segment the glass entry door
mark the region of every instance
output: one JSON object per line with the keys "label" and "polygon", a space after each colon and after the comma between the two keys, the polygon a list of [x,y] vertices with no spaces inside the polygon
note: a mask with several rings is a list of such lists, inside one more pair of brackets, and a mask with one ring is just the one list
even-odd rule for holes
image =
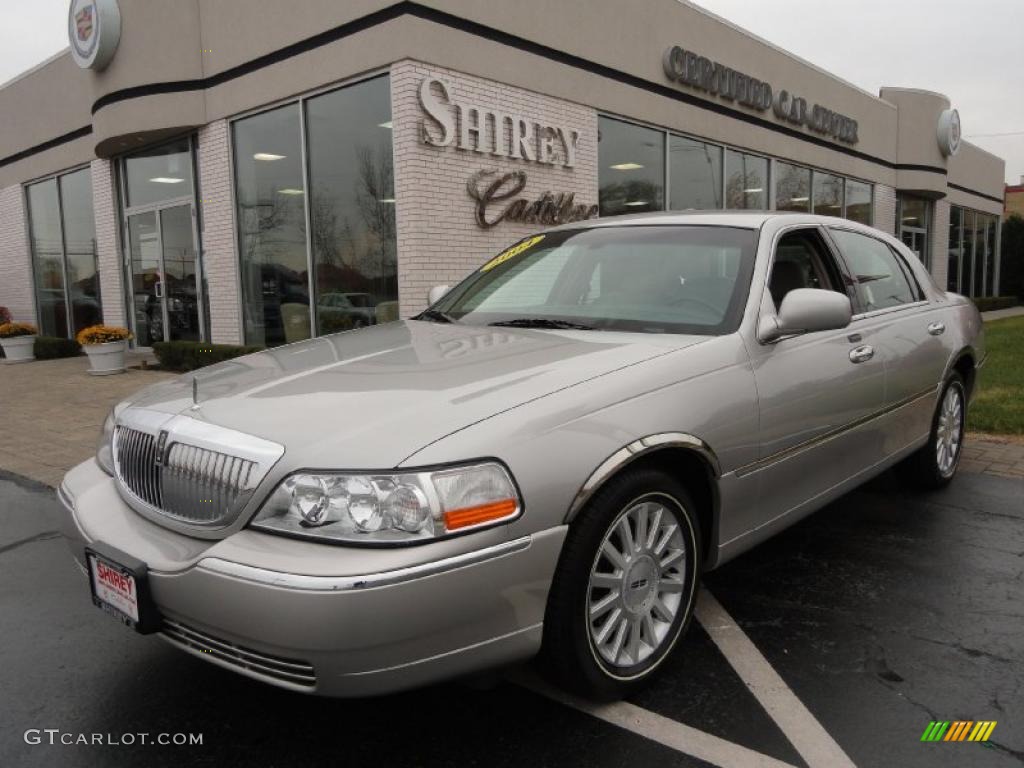
{"label": "glass entry door", "polygon": [[156,341],[185,340],[200,341],[204,336],[201,324],[199,278],[197,266],[193,206],[189,204],[181,204],[128,215],[128,229],[134,333],[137,346],[147,347]]}
{"label": "glass entry door", "polygon": [[925,263],[927,230],[923,229],[903,226],[901,230],[901,238],[903,242],[910,250],[914,252],[922,263]]}

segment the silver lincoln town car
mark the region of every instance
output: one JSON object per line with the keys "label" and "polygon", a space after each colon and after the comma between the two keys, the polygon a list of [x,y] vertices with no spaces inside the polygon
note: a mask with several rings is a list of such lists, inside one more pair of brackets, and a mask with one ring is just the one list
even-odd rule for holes
{"label": "silver lincoln town car", "polygon": [[94,604],[141,633],[153,633],[206,661],[291,690],[336,696],[362,696],[413,687],[537,656],[563,684],[599,698],[619,697],[651,676],[674,647],[692,616],[701,573],[729,560],[891,466],[919,487],[937,488],[951,481],[960,460],[967,406],[984,353],[980,315],[967,299],[942,291],[903,243],[874,229],[844,220],[796,214],[723,212],[640,216],[580,222],[529,236],[486,262],[458,285],[433,289],[429,309],[410,319],[312,339],[215,365],[144,390],[116,407],[107,419],[96,457],[70,470],[60,488],[64,533],[87,575]]}

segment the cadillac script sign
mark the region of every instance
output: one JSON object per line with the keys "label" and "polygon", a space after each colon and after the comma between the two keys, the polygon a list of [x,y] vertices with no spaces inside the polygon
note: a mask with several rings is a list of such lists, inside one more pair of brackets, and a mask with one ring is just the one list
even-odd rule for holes
{"label": "cadillac script sign", "polygon": [[113,56],[119,43],[121,28],[121,21],[119,7],[116,0],[72,0],[69,10],[68,25],[69,40],[72,57],[79,67],[99,71],[105,68]]}

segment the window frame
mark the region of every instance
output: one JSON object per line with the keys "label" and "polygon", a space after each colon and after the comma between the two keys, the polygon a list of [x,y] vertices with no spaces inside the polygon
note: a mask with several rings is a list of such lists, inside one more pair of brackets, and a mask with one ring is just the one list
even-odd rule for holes
{"label": "window frame", "polygon": [[[817,167],[785,157],[774,155],[668,128],[610,112],[598,111],[599,121],[603,118],[659,132],[663,135],[663,202],[662,211],[680,211],[671,206],[671,140],[675,137],[719,148],[720,152],[718,167],[721,178],[721,207],[700,210],[731,210],[726,207],[727,175],[727,153],[731,151],[768,160],[765,198],[767,202],[766,210],[776,211],[776,191],[777,163],[783,163],[811,172],[808,215],[813,214],[814,199],[813,194],[814,176],[820,174],[834,176],[843,179],[841,212],[838,217],[866,226],[874,226],[874,207],[877,183],[858,177],[850,176],[840,172]],[[848,186],[850,182],[866,186],[868,191],[868,202],[869,222],[864,222],[848,219]],[[630,213],[624,212],[598,217],[605,218]],[[600,149],[598,149],[598,161],[600,166]],[[735,210],[755,210],[751,209],[730,209]]]}
{"label": "window frame", "polygon": [[[90,171],[90,183],[92,179],[92,166],[91,161],[74,165],[62,170],[26,181],[21,184],[21,194],[23,210],[23,223],[28,249],[30,274],[32,289],[32,304],[36,315],[37,325],[41,327],[42,314],[40,309],[35,262],[36,257],[32,239],[32,218],[29,191],[30,187],[52,181],[54,182],[57,201],[58,222],[60,230],[61,250],[61,271],[62,275],[65,311],[65,338],[74,339],[76,335],[74,328],[73,308],[68,287],[68,252],[65,233],[64,216],[63,193],[60,181],[62,177],[86,170]],[[99,305],[101,322],[103,317],[103,300],[97,237],[95,229],[95,199],[92,203],[94,216],[94,256],[96,268],[97,290],[97,301]]]}
{"label": "window frame", "polygon": [[[849,285],[853,292],[854,296],[852,300],[856,309],[851,322],[865,318],[869,318],[898,311],[928,303],[927,295],[923,290],[901,253],[885,240],[871,233],[864,232],[856,228],[839,225],[829,225],[823,228],[838,258],[842,261],[845,270],[850,280]],[[854,277],[854,273],[849,264],[839,245],[832,236],[832,231],[841,231],[856,234],[876,241],[885,246],[893,255],[907,282],[909,287],[916,297],[913,301],[892,306],[869,310],[861,300]]]}
{"label": "window frame", "polygon": [[[307,281],[310,298],[309,314],[310,340],[321,337],[315,305],[314,276],[315,263],[313,257],[311,237],[311,219],[309,187],[309,168],[307,118],[307,102],[317,97],[381,78],[387,78],[390,96],[394,95],[394,83],[390,66],[373,68],[362,73],[237,113],[227,118],[227,144],[231,205],[232,213],[235,219],[232,241],[235,249],[236,282],[236,299],[242,340],[248,344],[249,324],[246,317],[244,292],[243,236],[238,211],[238,172],[236,160],[236,124],[246,119],[293,105],[298,107],[302,173],[304,188],[303,203],[306,232],[306,249]],[[397,169],[394,155],[396,139],[392,128],[392,175]],[[396,265],[401,263],[396,253]],[[400,299],[396,296],[394,300],[397,304]]]}
{"label": "window frame", "polygon": [[[859,307],[859,300],[847,264],[842,258],[834,242],[825,230],[819,223],[793,223],[780,229],[775,233],[771,245],[770,260],[762,290],[762,306],[765,294],[774,307],[774,298],[771,294],[770,287],[772,275],[774,271],[779,244],[784,237],[796,231],[805,230],[814,231],[824,248],[824,253],[818,256],[829,260],[823,265],[830,279],[834,281],[838,277],[843,290],[834,292],[846,294],[853,308]],[[779,311],[781,307],[775,306],[775,312]]]}

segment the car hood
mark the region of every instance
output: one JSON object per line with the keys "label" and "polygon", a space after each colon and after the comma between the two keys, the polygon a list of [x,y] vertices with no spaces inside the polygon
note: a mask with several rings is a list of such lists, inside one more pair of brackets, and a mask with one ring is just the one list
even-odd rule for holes
{"label": "car hood", "polygon": [[402,460],[430,443],[491,416],[552,393],[703,341],[708,337],[602,332],[533,330],[403,321],[296,343],[214,365],[141,391],[130,404],[171,414],[184,413],[193,418],[277,442],[285,446],[291,466],[386,468],[399,465]]}

